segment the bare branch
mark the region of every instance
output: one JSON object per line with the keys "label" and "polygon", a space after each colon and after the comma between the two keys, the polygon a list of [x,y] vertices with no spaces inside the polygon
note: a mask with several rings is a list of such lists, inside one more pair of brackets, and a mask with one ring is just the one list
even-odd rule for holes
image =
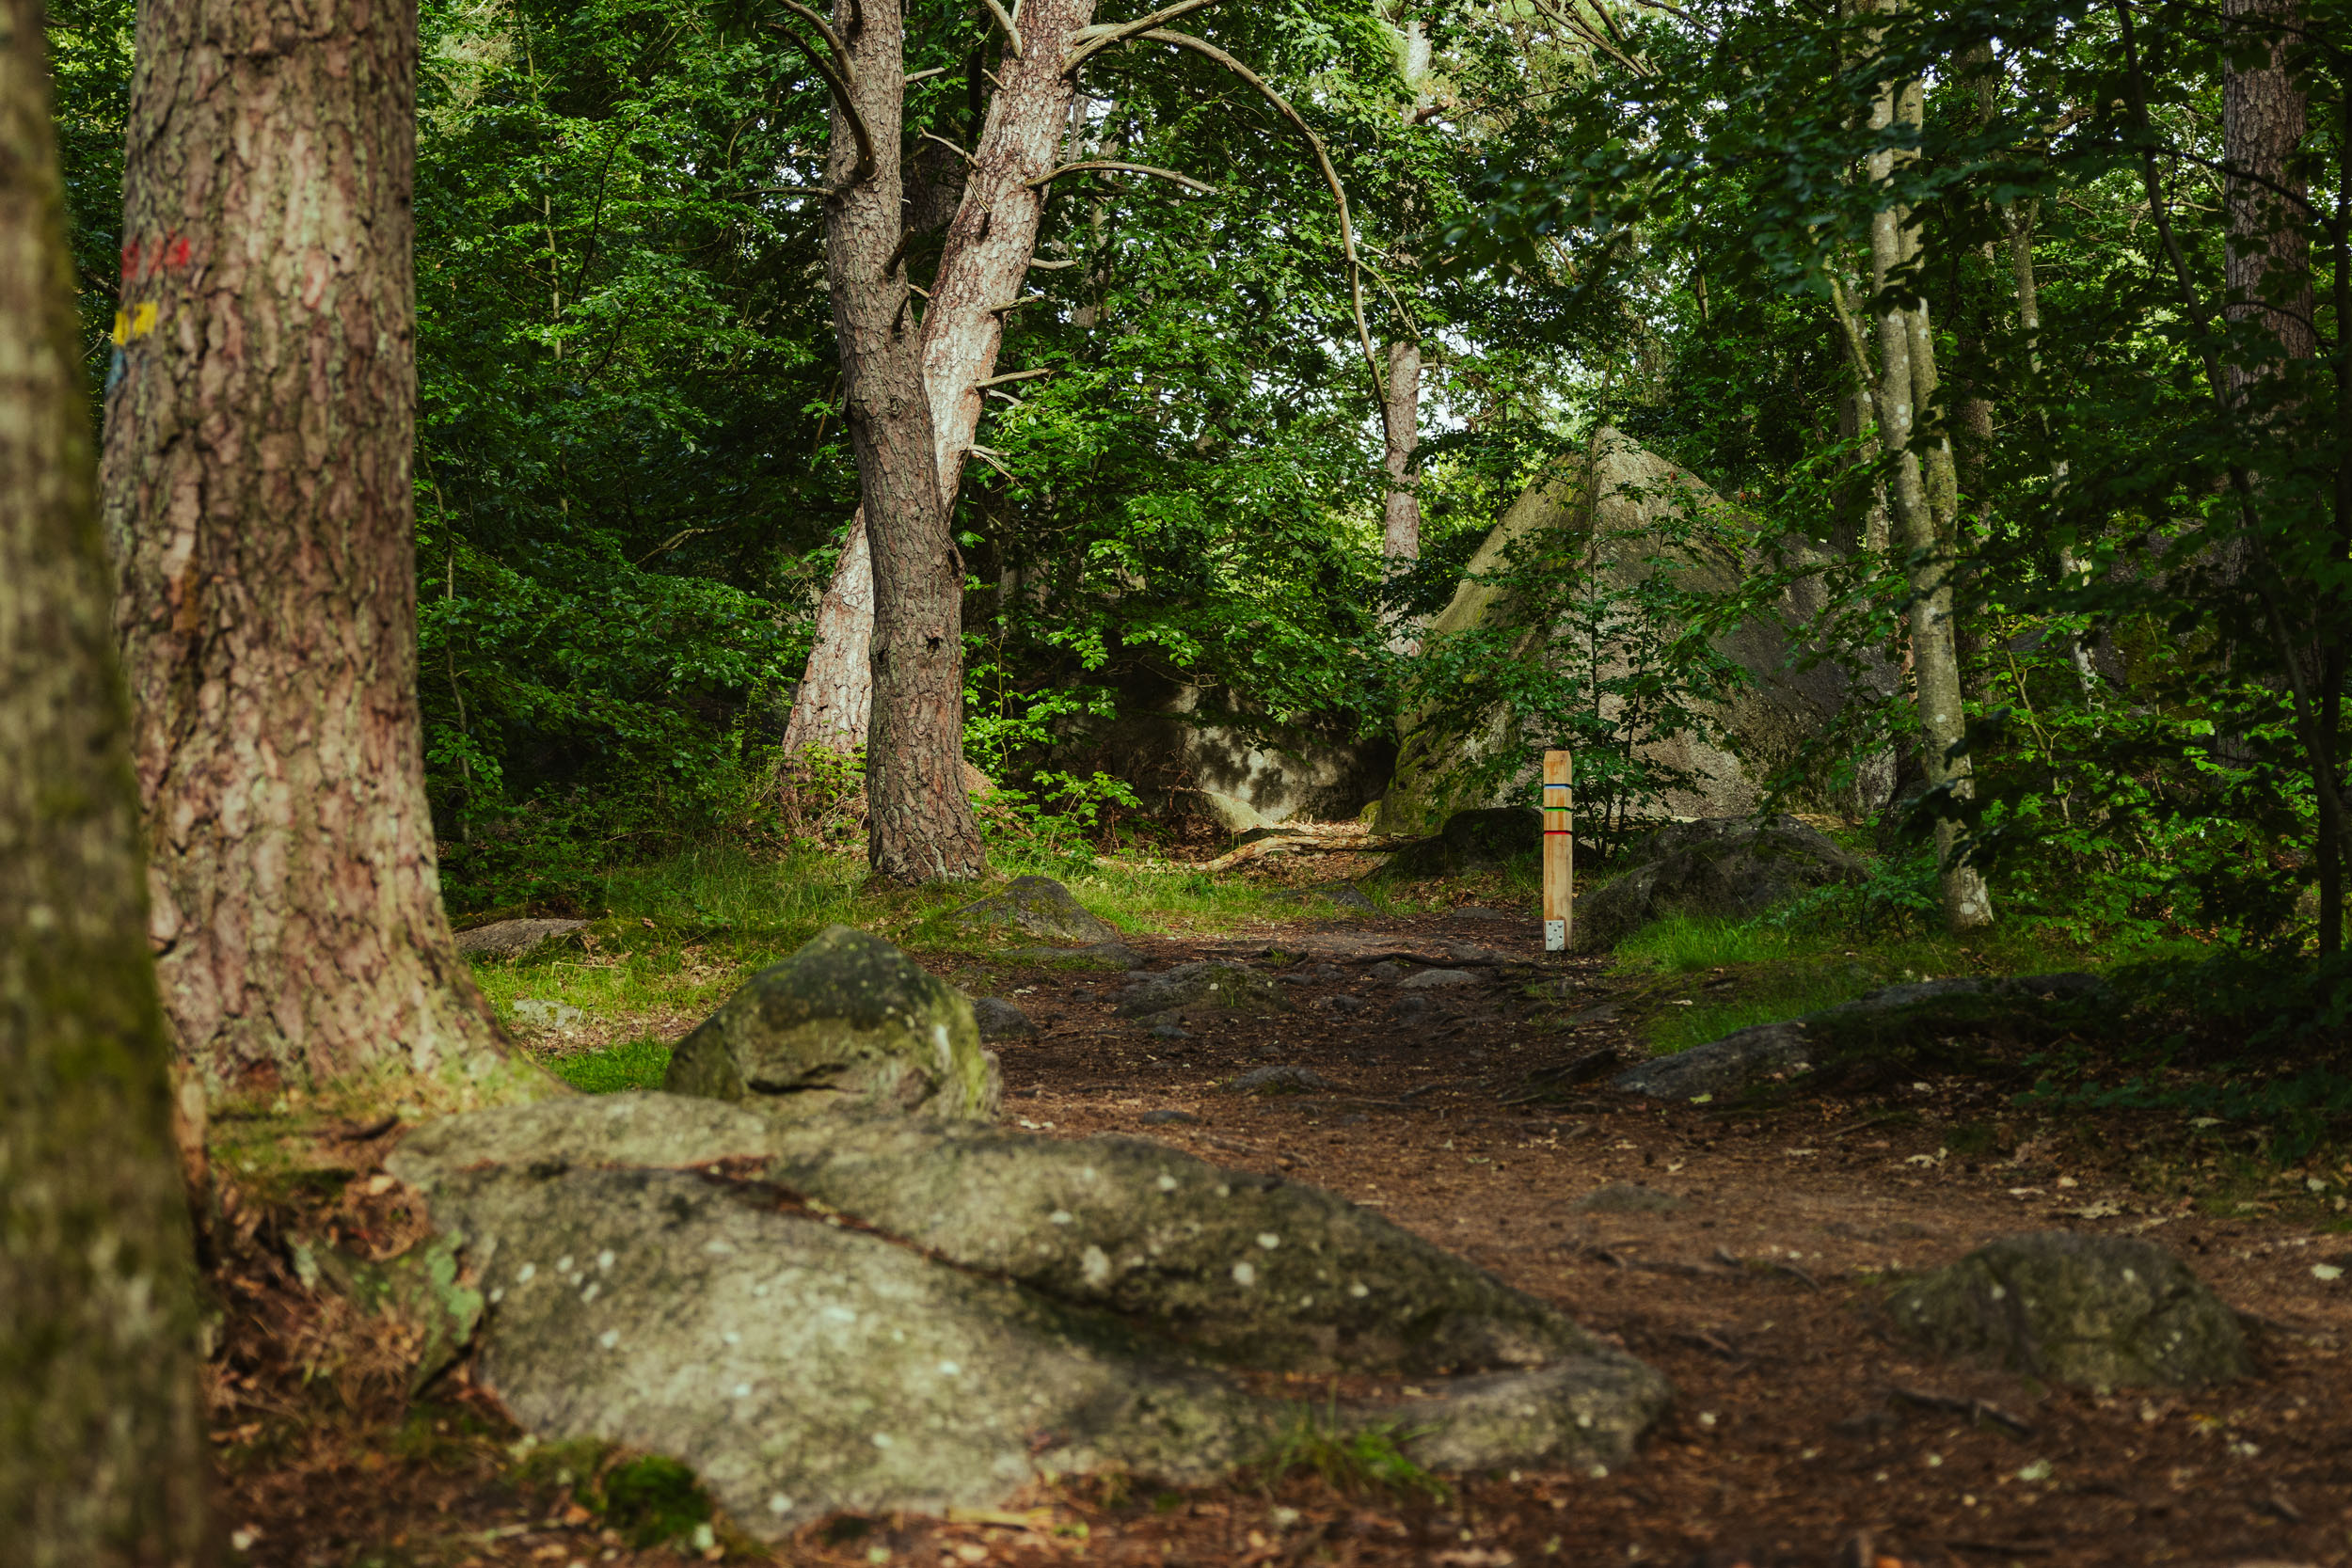
{"label": "bare branch", "polygon": [[1064,70],[1073,73],[1091,55],[1170,21],[1215,4],[1216,0],[1179,0],[1175,4],[1139,19],[1121,24],[1099,24],[1079,30],[1073,37],[1080,45]]}
{"label": "bare branch", "polygon": [[1017,26],[1013,19],[1005,9],[999,0],[984,0],[985,5],[1001,28],[1005,36],[1008,49],[1015,59],[1023,58],[1023,48]]}
{"label": "bare branch", "polygon": [[904,84],[910,86],[931,77],[944,74],[955,68],[943,66],[932,68],[911,73],[904,77]]}
{"label": "bare branch", "polygon": [[967,164],[977,167],[978,161],[974,155],[954,143],[928,131],[920,133],[919,139],[930,140],[948,149],[963,159]]}
{"label": "bare branch", "polygon": [[1009,383],[1044,376],[1055,372],[1055,367],[1044,367],[1000,374],[972,383],[974,388],[985,388]]}
{"label": "bare branch", "polygon": [[988,314],[1001,314],[1029,304],[1043,302],[1046,296],[1040,294],[1010,300],[988,307]]}
{"label": "bare branch", "polygon": [[1041,188],[1065,174],[1091,170],[1136,173],[1166,180],[1204,195],[1216,195],[1216,187],[1177,171],[1155,166],[1113,160],[1088,160],[1065,165],[1029,182],[1031,188]]}
{"label": "bare branch", "polygon": [[1364,312],[1362,280],[1363,266],[1358,253],[1345,189],[1321,140],[1295,109],[1260,75],[1228,53],[1196,37],[1155,27],[1138,36],[1151,40],[1168,43],[1199,54],[1217,63],[1256,89],[1292,126],[1307,143],[1336,202],[1349,277],[1352,316],[1365,363],[1372,375],[1376,393],[1383,388],[1382,370],[1371,341]]}
{"label": "bare branch", "polygon": [[1050,270],[1059,270],[1080,265],[1080,261],[1076,260],[1049,260],[1033,258],[1028,264],[1032,269]]}
{"label": "bare branch", "polygon": [[831,60],[803,36],[788,27],[772,22],[770,25],[800,48],[830,87],[834,103],[848,121],[858,150],[858,162],[848,182],[854,184],[872,177],[878,168],[872,135],[850,92],[856,79],[837,38],[817,14],[793,0],[779,1],[815,25],[836,52]]}
{"label": "bare branch", "polygon": [[779,4],[811,26],[831,51],[844,79],[853,79],[853,73],[849,66],[850,53],[845,42],[822,15],[798,0],[778,0]]}
{"label": "bare branch", "polygon": [[966,449],[970,455],[977,456],[1009,481],[1019,484],[1019,480],[999,459],[998,454],[976,445]]}

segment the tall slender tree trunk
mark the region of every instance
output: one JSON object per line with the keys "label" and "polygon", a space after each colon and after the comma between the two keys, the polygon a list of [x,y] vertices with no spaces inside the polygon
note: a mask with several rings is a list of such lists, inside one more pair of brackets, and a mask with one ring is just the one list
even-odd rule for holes
{"label": "tall slender tree trunk", "polygon": [[462,1098],[536,1080],[509,1056],[450,939],[423,780],[416,675],[412,457],[414,393],[411,246],[416,13],[408,2],[320,11],[286,0],[148,0],[140,8],[126,166],[122,301],[103,453],[105,522],[121,575],[116,623],[137,714],[134,753],[150,834],[151,936],[180,1053],[214,1084],[301,1082],[390,1070],[436,1075]]}
{"label": "tall slender tree trunk", "polygon": [[[1422,371],[1422,347],[1418,338],[1400,337],[1388,344],[1382,419],[1386,485],[1383,513],[1383,559],[1390,576],[1409,570],[1420,556],[1422,517],[1418,490],[1418,414]],[[1414,0],[1404,0],[1398,24],[1403,39],[1401,71],[1409,93],[1402,114],[1409,126],[1432,101],[1426,87],[1431,70],[1431,42]],[[1407,654],[1418,651],[1417,626],[1402,618],[1389,634],[1391,650]],[[1414,258],[1399,253],[1392,265],[1401,279],[1414,269]],[[1412,223],[1413,203],[1408,197],[1402,220],[1406,228]]]}
{"label": "tall slender tree trunk", "polygon": [[110,579],[100,530],[39,0],[0,0],[0,1556],[25,1568],[190,1568],[205,1559],[205,1462],[196,1386],[194,1267],[188,1213],[169,1132],[168,1043],[147,948],[135,787],[128,762],[129,724],[108,630]]}
{"label": "tall slender tree trunk", "polygon": [[[2028,368],[2038,374],[2042,364],[2038,341],[2042,324],[2034,254],[2035,205],[2029,202],[2022,208],[2012,208],[2005,213],[2020,331],[2028,345]],[[2086,702],[2096,705],[2101,688],[2090,651],[2081,638],[2071,634],[2066,639],[2068,657]],[[2082,560],[2073,544],[2061,544],[2055,552],[2059,577],[2070,583],[2079,581],[2086,572]],[[2069,480],[2070,466],[2065,458],[2054,458],[2050,469],[2050,493],[2054,499],[2063,491]]]}
{"label": "tall slender tree trunk", "polygon": [[[827,181],[826,267],[874,582],[873,683],[866,787],[869,863],[877,876],[910,884],[974,878],[984,870],[984,848],[961,780],[961,561],[949,536],[940,486],[932,412],[923,384],[917,314],[906,274],[900,164],[904,35],[898,0],[840,0],[834,26],[845,46],[847,103],[835,101]],[[872,156],[862,154],[851,114],[862,119]]]}
{"label": "tall slender tree trunk", "polygon": [[[1894,460],[1891,497],[1899,542],[1911,560],[1910,642],[1928,784],[1957,800],[1966,800],[1973,789],[1971,760],[1962,752],[1965,732],[1952,578],[1959,490],[1949,440],[1940,432],[1921,431],[1919,415],[1932,406],[1937,388],[1933,341],[1924,298],[1904,306],[1888,299],[1888,285],[1918,257],[1918,241],[1906,211],[1890,200],[1873,215],[1871,241],[1880,358],[1875,407],[1883,448]],[[1935,831],[1942,902],[1948,927],[1959,932],[1990,924],[1993,914],[1989,891],[1977,869],[1957,862],[1960,825],[1948,816],[1939,816]],[[1918,124],[1923,109],[1918,83],[1885,83],[1873,111],[1873,128]],[[1890,187],[1904,153],[1890,150],[1872,153],[1869,173],[1874,183]]]}

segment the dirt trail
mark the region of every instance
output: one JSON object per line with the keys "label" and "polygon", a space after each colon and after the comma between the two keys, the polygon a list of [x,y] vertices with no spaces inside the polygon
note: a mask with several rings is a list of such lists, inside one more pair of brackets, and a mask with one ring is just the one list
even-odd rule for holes
{"label": "dirt trail", "polygon": [[[1544,960],[1532,920],[1453,916],[1295,924],[1216,940],[1135,940],[1150,968],[1227,957],[1276,976],[1295,1010],[1260,1019],[1186,1019],[1181,1037],[1112,1014],[1119,973],[937,955],[928,967],[1028,1010],[1039,1037],[1001,1041],[1009,1123],[1065,1137],[1107,1132],[1158,1139],[1222,1164],[1320,1184],[1381,1212],[1565,1309],[1667,1373],[1679,1402],[1638,1458],[1613,1473],[1531,1473],[1464,1480],[1443,1497],[1314,1478],[1161,1494],[1106,1478],[1039,1487],[1029,1509],[960,1518],[846,1519],[813,1527],[772,1560],[855,1568],[1004,1564],[1380,1565],[1479,1568],[1663,1563],[1678,1568],[1891,1568],[2186,1564],[2224,1568],[2352,1563],[2351,1241],[2320,1197],[2239,1219],[2201,1212],[2152,1152],[2179,1146],[2178,1127],[2112,1117],[2053,1133],[1977,1080],[1899,1081],[1865,1098],[1802,1098],[1761,1117],[1632,1102],[1555,1071],[1606,1046],[1639,1052],[1629,1017],[1673,1001],[1591,960]],[[216,1268],[233,1350],[214,1370],[215,1440],[228,1464],[221,1521],[256,1568],[676,1568],[695,1560],[762,1561],[748,1543],[637,1547],[549,1465],[517,1473],[518,1433],[456,1373],[409,1409],[399,1357],[351,1355],[358,1317],[296,1287],[270,1247],[257,1243]],[[2226,1390],[2095,1398],[1924,1360],[1891,1338],[1877,1306],[1886,1273],[1943,1263],[1994,1236],[2049,1226],[2140,1232],[2169,1245],[2259,1328],[2260,1376]],[[1309,1069],[1331,1086],[1273,1099],[1234,1093],[1226,1081],[1270,1063]],[[374,1387],[371,1414],[321,1418],[320,1376]]]}
{"label": "dirt trail", "polygon": [[[1066,1136],[1110,1132],[1154,1138],[1232,1165],[1315,1182],[1373,1207],[1565,1308],[1668,1372],[1679,1403],[1642,1459],[1616,1476],[1528,1476],[1467,1487],[1446,1540],[1324,1528],[1317,1545],[1269,1534],[1256,1561],[1329,1554],[1360,1560],[1825,1563],[1849,1560],[1867,1537],[1875,1555],[1913,1564],[2352,1562],[2352,1416],[2343,1345],[2352,1330],[2352,1280],[2321,1277],[2352,1245],[2316,1222],[2201,1215],[2179,1194],[2135,1189],[2122,1149],[2055,1140],[1968,1157],[1951,1151],[1955,1126],[2017,1118],[1977,1083],[1916,1081],[1867,1101],[1807,1100],[1758,1120],[1626,1101],[1596,1086],[1512,1106],[1532,1075],[1607,1044],[1639,1048],[1610,1012],[1601,961],[1544,959],[1531,922],[1453,918],[1286,927],[1217,942],[1136,942],[1152,968],[1200,957],[1236,958],[1279,974],[1299,1010],[1269,1019],[1185,1020],[1186,1039],[1159,1037],[1110,1013],[1120,976],[1026,970],[1000,989],[1040,1023],[1040,1038],[1002,1042],[1009,1120]],[[2147,1234],[2169,1246],[2261,1329],[2262,1377],[2226,1391],[2094,1398],[1922,1360],[1888,1336],[1875,1306],[1883,1274],[1941,1263],[2003,1233],[2055,1227]],[[1096,1520],[1087,1560],[1202,1557],[1201,1515],[1154,1516]],[[1272,1061],[1310,1068],[1336,1087],[1281,1099],[1237,1094],[1220,1082]],[[1394,952],[1465,971],[1468,982],[1420,990],[1369,972]],[[1525,988],[1547,979],[1573,1001],[1532,1001]]]}

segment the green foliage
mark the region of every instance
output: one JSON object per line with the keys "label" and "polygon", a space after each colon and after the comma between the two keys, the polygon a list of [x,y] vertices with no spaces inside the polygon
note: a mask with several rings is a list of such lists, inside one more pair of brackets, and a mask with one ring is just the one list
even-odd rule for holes
{"label": "green foliage", "polygon": [[1339,1420],[1336,1402],[1326,1415],[1301,1406],[1274,1439],[1265,1457],[1255,1467],[1269,1483],[1295,1474],[1311,1474],[1343,1494],[1386,1496],[1400,1501],[1445,1502],[1453,1496],[1448,1483],[1415,1462],[1405,1449],[1426,1432],[1394,1419],[1348,1428]]}
{"label": "green foliage", "polygon": [[583,1093],[601,1094],[638,1089],[658,1090],[662,1086],[673,1048],[654,1037],[641,1037],[601,1050],[556,1056],[545,1063],[551,1073]]}
{"label": "green foliage", "polygon": [[604,1518],[611,1527],[621,1531],[641,1548],[690,1537],[709,1522],[714,1509],[691,1468],[662,1456],[644,1456],[621,1464],[603,1474],[601,1488]]}

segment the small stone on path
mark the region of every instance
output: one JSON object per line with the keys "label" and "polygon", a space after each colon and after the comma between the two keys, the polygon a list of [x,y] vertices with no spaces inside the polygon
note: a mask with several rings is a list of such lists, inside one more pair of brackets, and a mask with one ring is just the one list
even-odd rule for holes
{"label": "small stone on path", "polygon": [[1341,1086],[1310,1069],[1295,1065],[1284,1064],[1255,1069],[1236,1076],[1229,1085],[1233,1091],[1262,1095],[1334,1091]]}
{"label": "small stone on path", "polygon": [[1010,1037],[1035,1037],[1038,1033],[1037,1025],[1021,1007],[1000,998],[982,997],[974,999],[973,1007],[980,1037],[984,1040]]}
{"label": "small stone on path", "polygon": [[1008,927],[1057,944],[1073,945],[1116,942],[1120,935],[1116,927],[1088,911],[1063,884],[1046,877],[1025,876],[1016,879],[1000,893],[961,907],[947,916],[953,922],[969,927]]}
{"label": "small stone on path", "polygon": [[1158,1109],[1143,1113],[1138,1119],[1146,1125],[1198,1125],[1202,1120],[1200,1117],[1188,1112],[1173,1109]]}
{"label": "small stone on path", "polygon": [[1396,981],[1397,989],[1420,990],[1454,989],[1475,986],[1480,983],[1477,976],[1462,970],[1432,969],[1406,976]]}

